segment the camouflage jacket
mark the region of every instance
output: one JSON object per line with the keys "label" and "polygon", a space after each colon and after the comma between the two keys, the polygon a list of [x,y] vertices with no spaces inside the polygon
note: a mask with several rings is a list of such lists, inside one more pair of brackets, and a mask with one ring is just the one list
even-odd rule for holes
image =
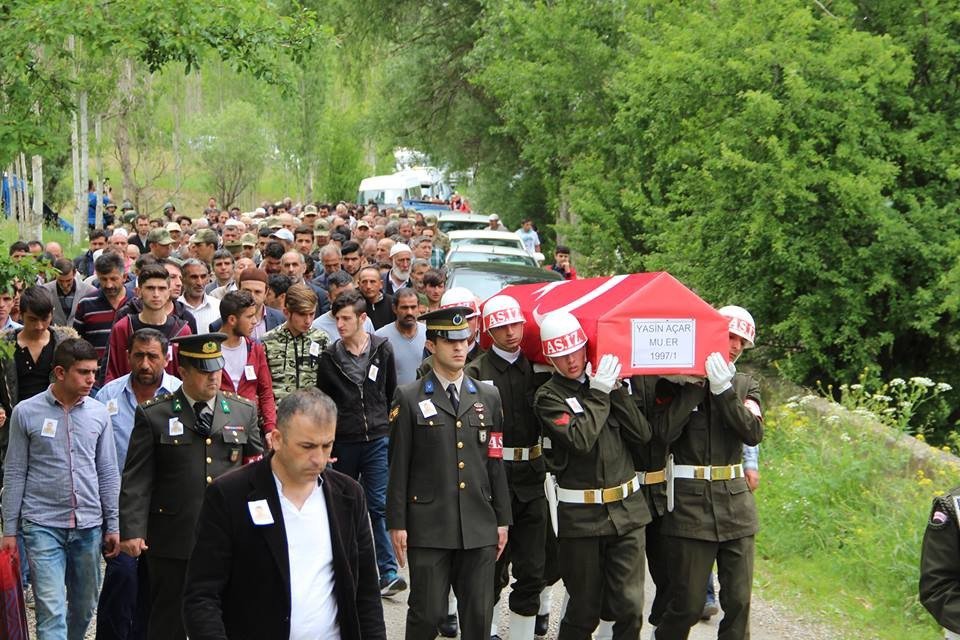
{"label": "camouflage jacket", "polygon": [[328,335],[321,330],[311,328],[305,333],[294,337],[285,323],[264,334],[262,341],[266,354],[267,364],[270,370],[276,399],[278,403],[296,389],[316,386],[321,355],[329,343]]}

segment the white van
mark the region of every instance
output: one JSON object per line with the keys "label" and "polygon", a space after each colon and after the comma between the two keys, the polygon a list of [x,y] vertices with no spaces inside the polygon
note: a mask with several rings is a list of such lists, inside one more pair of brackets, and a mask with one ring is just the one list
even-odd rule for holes
{"label": "white van", "polygon": [[382,206],[396,206],[398,197],[404,200],[414,200],[419,199],[424,195],[419,176],[406,172],[400,172],[395,174],[369,177],[362,180],[358,188],[357,203],[365,205],[372,202]]}
{"label": "white van", "polygon": [[393,174],[369,177],[362,180],[358,189],[357,203],[366,205],[372,201],[379,205],[388,206],[396,206],[398,197],[404,200],[420,200],[424,198],[440,198],[446,200],[450,195],[450,187],[445,184],[439,171],[429,167],[417,167],[403,170]]}

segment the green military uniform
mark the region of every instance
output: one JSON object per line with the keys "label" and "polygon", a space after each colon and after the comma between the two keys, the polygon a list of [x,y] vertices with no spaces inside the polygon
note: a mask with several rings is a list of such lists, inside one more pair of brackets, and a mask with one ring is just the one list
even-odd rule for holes
{"label": "green military uniform", "polygon": [[[650,574],[656,588],[648,622],[654,626],[658,625],[668,599],[668,580],[671,573],[665,560],[667,551],[662,542],[661,527],[662,519],[666,511],[666,492],[665,471],[668,448],[656,433],[644,447],[633,447],[634,461],[636,470],[643,473],[644,483],[643,489],[652,518],[645,528],[645,551]],[[658,381],[662,386],[669,383],[657,376],[638,376],[630,377],[633,398],[639,410],[651,424],[663,418],[663,414],[671,405],[657,402],[657,389]]]}
{"label": "green military uniform", "polygon": [[451,586],[458,597],[461,637],[465,640],[488,640],[493,606],[492,589],[499,527],[511,524],[509,494],[501,458],[502,415],[498,390],[463,376],[456,410],[434,372],[424,378],[397,389],[391,411],[390,463],[386,510],[388,530],[406,530],[411,581],[405,637],[409,640],[436,638],[438,621],[446,615],[447,594]]}
{"label": "green military uniform", "polygon": [[944,630],[947,639],[960,639],[960,486],[946,495],[934,499],[930,517],[922,542],[919,588],[920,601]]}
{"label": "green military uniform", "polygon": [[[661,527],[672,579],[669,586],[669,600],[656,631],[656,640],[679,640],[687,638],[690,629],[699,619],[704,604],[704,587],[716,560],[720,585],[720,602],[725,615],[719,624],[718,639],[749,638],[749,610],[753,569],[754,537],[758,529],[755,500],[747,485],[742,466],[742,446],[759,444],[763,434],[759,386],[752,377],[737,372],[730,388],[716,396],[706,384],[690,383],[679,385],[663,381],[657,387],[657,402],[671,407],[660,413],[655,424],[658,436],[669,445],[674,465],[674,508],[664,516]],[[699,477],[681,477],[685,472]]]}
{"label": "green military uniform", "polygon": [[510,610],[524,616],[535,616],[539,609],[539,597],[544,585],[544,573],[546,530],[549,525],[544,488],[545,468],[540,441],[540,425],[533,411],[533,396],[536,389],[532,365],[521,352],[513,363],[509,362],[494,348],[474,360],[466,368],[467,375],[499,389],[503,410],[503,459],[510,492],[513,523],[506,548],[497,562],[497,577],[495,587],[495,600],[499,600],[500,592],[509,580],[509,567],[511,563],[515,581],[509,599]]}
{"label": "green military uniform", "polygon": [[557,534],[560,572],[570,598],[559,632],[558,640],[589,639],[601,618],[615,621],[614,639],[637,639],[642,625],[644,526],[652,519],[634,468],[631,449],[646,444],[653,433],[650,425],[622,386],[608,394],[589,388],[588,383],[569,379],[555,373],[535,394],[535,410],[541,422],[544,437],[550,439],[549,464],[557,476],[559,500]]}
{"label": "green military uniform", "polygon": [[[152,640],[173,640],[185,637],[181,616],[181,595],[195,527],[206,488],[215,478],[243,464],[260,458],[262,450],[256,407],[253,403],[233,393],[218,392],[202,413],[208,415],[209,433],[202,436],[203,427],[182,386],[177,392],[160,396],[137,407],[122,479],[119,503],[121,540],[144,538],[148,549],[144,552],[150,581],[150,607],[148,637]],[[209,335],[185,336],[179,340],[181,362],[186,361],[187,341],[209,340]],[[217,362],[204,363],[205,370],[222,367],[223,360],[221,356]],[[217,344],[210,353],[221,354]]]}
{"label": "green military uniform", "polygon": [[267,364],[270,369],[273,387],[277,403],[297,389],[316,386],[321,355],[329,343],[329,338],[324,331],[312,328],[309,331],[294,337],[285,323],[267,332],[262,338]]}

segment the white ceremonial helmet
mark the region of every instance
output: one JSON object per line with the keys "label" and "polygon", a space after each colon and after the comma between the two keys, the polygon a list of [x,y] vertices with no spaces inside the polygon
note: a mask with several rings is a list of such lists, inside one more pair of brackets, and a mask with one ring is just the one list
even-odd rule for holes
{"label": "white ceremonial helmet", "polygon": [[540,325],[540,337],[543,356],[550,357],[563,356],[574,352],[587,345],[587,338],[578,320],[570,313],[566,311],[554,311],[546,314]]}
{"label": "white ceremonial helmet", "polygon": [[495,295],[488,300],[483,306],[483,329],[488,332],[494,328],[510,324],[525,322],[525,318],[517,300],[510,296],[506,295]]}
{"label": "white ceremonial helmet", "polygon": [[755,339],[756,328],[754,320],[751,314],[745,309],[739,306],[731,305],[722,307],[718,311],[720,314],[729,320],[729,332],[739,336],[745,340],[746,344],[745,348],[753,348]]}

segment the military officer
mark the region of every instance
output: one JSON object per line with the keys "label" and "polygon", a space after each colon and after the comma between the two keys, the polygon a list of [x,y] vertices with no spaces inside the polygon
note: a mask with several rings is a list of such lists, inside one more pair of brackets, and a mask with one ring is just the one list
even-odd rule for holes
{"label": "military officer", "polygon": [[743,444],[754,446],[762,440],[763,428],[759,384],[750,376],[737,372],[734,363],[744,349],[754,347],[755,323],[749,313],[741,307],[729,306],[719,310],[729,321],[729,353],[711,353],[706,360],[707,385],[691,382],[680,384],[668,383],[658,388],[657,403],[674,405],[654,423],[659,437],[671,447],[668,459],[667,513],[660,524],[667,561],[672,576],[668,588],[668,601],[656,631],[656,640],[686,640],[691,627],[698,622],[704,606],[704,588],[713,565],[717,563],[721,606],[725,614],[718,627],[718,639],[731,640],[749,637],[749,618],[754,552],[754,537],[758,529],[755,501],[747,483],[742,463]]}
{"label": "military officer", "polygon": [[960,486],[946,495],[935,498],[922,543],[919,589],[920,601],[943,629],[947,640],[960,640]]}
{"label": "military officer", "polygon": [[595,374],[586,365],[587,339],[578,320],[567,311],[554,311],[546,315],[540,327],[542,351],[557,371],[536,391],[534,404],[545,438],[550,438],[549,463],[557,479],[559,568],[570,599],[559,629],[558,640],[588,640],[601,618],[614,621],[613,634],[614,639],[638,639],[642,623],[644,560],[644,525],[652,520],[630,450],[649,441],[653,430],[619,382],[621,366],[613,354],[601,357]]}
{"label": "military officer", "polygon": [[411,580],[405,636],[408,640],[431,640],[437,636],[437,623],[446,613],[445,601],[451,586],[457,597],[461,636],[465,640],[488,640],[492,615],[495,563],[507,540],[507,526],[511,524],[510,499],[502,462],[502,413],[498,390],[463,374],[470,332],[465,315],[471,311],[468,307],[450,307],[425,314],[419,318],[426,323],[426,340],[434,352],[433,370],[420,380],[397,388],[391,409],[390,463],[386,510],[387,525],[399,564],[403,567],[409,554]]}
{"label": "military officer", "polygon": [[[471,363],[484,351],[480,348],[478,336],[479,334],[480,314],[479,301],[469,290],[463,287],[453,287],[445,292],[441,298],[440,309],[462,306],[469,308],[466,318],[470,333],[467,343],[466,363]],[[433,355],[428,355],[423,361],[418,369],[418,377],[423,378],[433,367]],[[427,352],[432,348],[428,343]]]}
{"label": "military officer", "polygon": [[[518,302],[510,296],[496,295],[485,303],[482,316],[483,328],[493,340],[492,347],[467,366],[467,375],[499,389],[503,411],[503,459],[510,492],[513,522],[507,546],[497,563],[497,578],[495,586],[495,601],[499,601],[500,591],[509,582],[510,565],[515,580],[509,599],[511,640],[533,639],[535,619],[539,609],[539,597],[544,585],[545,541],[548,515],[544,491],[545,470],[540,439],[540,425],[533,411],[532,400],[536,388],[532,366],[520,349],[525,320]],[[499,637],[493,627],[490,638]]]}
{"label": "military officer", "polygon": [[221,371],[225,363],[220,346],[227,336],[221,333],[185,336],[170,341],[179,344],[179,366],[183,384],[179,390],[142,404],[137,408],[121,485],[120,504],[121,549],[135,558],[144,553],[149,577],[150,606],[147,638],[161,640],[185,639],[181,615],[181,596],[196,523],[206,486],[223,473],[260,458],[262,451],[255,405],[235,394],[220,392]]}

